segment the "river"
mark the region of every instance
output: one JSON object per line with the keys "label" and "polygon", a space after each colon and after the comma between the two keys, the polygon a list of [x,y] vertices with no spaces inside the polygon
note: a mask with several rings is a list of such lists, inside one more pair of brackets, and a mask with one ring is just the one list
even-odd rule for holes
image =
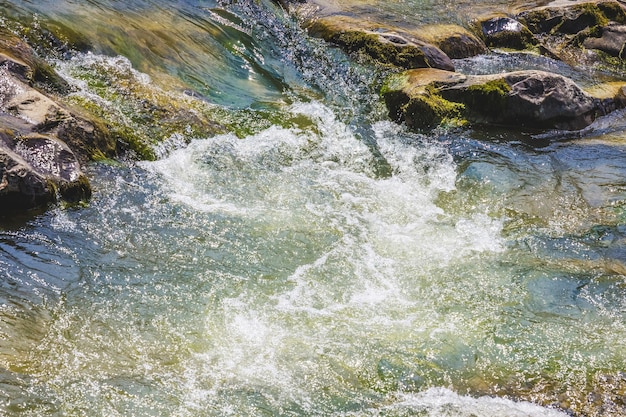
{"label": "river", "polygon": [[[379,74],[302,31],[295,20],[268,1],[66,1],[0,2],[0,10],[35,22],[53,19],[88,35],[93,52],[50,58],[80,97],[93,97],[120,84],[119,72],[149,89],[174,95],[192,91],[246,128],[246,133],[182,140],[178,134],[164,140],[154,162],[104,161],[85,167],[95,192],[91,201],[84,207],[59,207],[0,227],[0,416],[508,416],[625,415],[626,367],[626,135],[623,113],[613,113],[581,138],[533,137],[512,131],[441,128],[427,134],[412,133],[388,121],[375,89]],[[530,67],[562,72],[583,84],[595,82],[583,69],[571,68],[537,56],[496,54],[457,62],[466,73]],[[471,3],[451,12],[449,2],[386,1],[385,13],[420,12],[419,22],[457,21]],[[496,2],[481,2],[484,9],[500,7]],[[376,2],[353,2],[376,10]],[[87,82],[105,74],[106,82]]]}

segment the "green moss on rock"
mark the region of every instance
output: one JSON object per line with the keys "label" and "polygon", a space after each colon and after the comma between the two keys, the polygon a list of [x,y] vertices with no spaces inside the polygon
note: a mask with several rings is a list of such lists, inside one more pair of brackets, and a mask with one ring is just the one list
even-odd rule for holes
{"label": "green moss on rock", "polygon": [[496,79],[485,83],[472,85],[467,88],[465,102],[468,108],[473,109],[480,109],[481,112],[498,114],[496,113],[506,111],[509,95],[511,88],[504,79]]}
{"label": "green moss on rock", "polygon": [[403,110],[405,123],[411,128],[429,128],[455,120],[461,120],[465,109],[465,104],[453,102],[442,97],[437,88],[433,86],[427,86],[422,94],[412,97],[410,101],[404,106]]}
{"label": "green moss on rock", "polygon": [[386,64],[390,64],[405,68],[427,67],[430,66],[424,53],[414,46],[388,40],[381,40],[380,35],[365,32],[355,31],[348,31],[335,34],[331,37],[331,41],[345,48],[346,51],[359,53],[363,55],[368,56],[381,63]]}
{"label": "green moss on rock", "polygon": [[570,18],[566,15],[564,19],[554,28],[553,32],[557,32],[567,34],[575,34],[587,28],[598,26],[605,26],[609,21],[600,8],[595,3],[586,3],[572,6],[571,10],[574,14],[574,16]]}
{"label": "green moss on rock", "polygon": [[606,2],[601,2],[596,5],[601,12],[608,20],[616,22],[622,24],[626,23],[626,12],[622,6],[618,3],[613,1]]}

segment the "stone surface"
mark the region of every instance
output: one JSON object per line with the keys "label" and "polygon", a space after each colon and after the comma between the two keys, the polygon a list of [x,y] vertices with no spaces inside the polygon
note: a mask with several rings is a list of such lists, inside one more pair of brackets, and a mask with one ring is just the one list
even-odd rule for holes
{"label": "stone surface", "polygon": [[0,187],[0,212],[12,212],[39,207],[55,201],[58,195],[61,199],[67,202],[76,202],[90,198],[91,190],[88,180],[82,172],[79,163],[74,154],[65,143],[55,138],[41,135],[19,136],[14,136],[14,131],[5,131],[0,132]]}
{"label": "stone surface", "polygon": [[518,21],[509,17],[503,16],[496,16],[487,18],[479,21],[480,31],[487,46],[494,47],[517,49],[526,49],[530,48],[538,43],[528,28]]}
{"label": "stone surface", "polygon": [[[72,203],[87,199],[92,195],[89,182],[81,170],[79,159],[74,152],[57,134],[67,131],[67,127],[79,123],[80,118],[46,94],[66,92],[68,85],[52,68],[36,57],[28,45],[15,37],[0,35],[0,212],[6,213],[41,207],[58,199]],[[115,153],[115,140],[107,137],[107,152]],[[85,162],[91,155],[86,151],[79,153]],[[67,140],[72,135],[65,135]],[[94,135],[93,129],[89,134]]]}
{"label": "stone surface", "polygon": [[526,26],[540,42],[541,50],[551,56],[574,66],[585,66],[619,73],[623,72],[623,55],[622,51],[626,37],[624,27],[626,23],[626,8],[622,2],[611,0],[579,3],[560,3],[533,9],[517,14],[516,19]]}
{"label": "stone surface", "polygon": [[410,32],[410,35],[423,41],[436,46],[452,59],[459,59],[471,57],[487,52],[486,44],[483,41],[468,30],[458,25],[444,24],[431,25],[421,26]]}
{"label": "stone surface", "polygon": [[616,24],[612,24],[601,28],[600,37],[587,37],[582,43],[583,48],[592,49],[603,51],[611,56],[619,58],[623,60],[626,56],[625,48],[626,46],[626,25]]}
{"label": "stone surface", "polygon": [[335,15],[312,20],[307,26],[309,34],[335,44],[341,47],[349,53],[361,53],[383,64],[389,64],[404,68],[436,68],[453,71],[454,66],[451,60],[441,49],[392,28],[366,22],[348,16]]}
{"label": "stone surface", "polygon": [[597,117],[603,115],[621,105],[619,100],[594,98],[582,90],[571,80],[562,76],[540,71],[520,71],[496,75],[468,76],[429,69],[416,69],[390,77],[382,91],[392,119],[404,122],[413,129],[429,128],[448,119],[458,119],[472,123],[502,125],[535,130],[540,129],[557,129],[574,130],[581,129],[593,122]]}
{"label": "stone surface", "polygon": [[15,153],[5,148],[0,147],[0,213],[13,212],[33,208],[44,205],[55,200],[53,189],[44,176],[39,174],[32,169],[25,160]]}

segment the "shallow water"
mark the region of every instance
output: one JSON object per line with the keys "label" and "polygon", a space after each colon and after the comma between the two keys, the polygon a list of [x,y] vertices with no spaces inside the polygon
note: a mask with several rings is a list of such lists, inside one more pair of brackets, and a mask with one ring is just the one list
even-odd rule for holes
{"label": "shallow water", "polygon": [[[3,226],[0,238],[0,414],[20,416],[61,415],[284,416],[519,416],[624,415],[626,341],[626,144],[622,112],[601,120],[581,138],[536,138],[520,132],[441,129],[429,135],[414,134],[386,121],[370,81],[378,75],[299,31],[296,25],[268,4],[178,2],[158,5],[165,16],[184,16],[216,46],[216,68],[201,69],[187,61],[163,59],[150,74],[132,73],[157,91],[166,77],[178,77],[171,94],[190,86],[189,78],[204,74],[206,99],[225,106],[263,108],[269,120],[300,120],[296,125],[260,124],[243,140],[232,134],[182,141],[168,140],[156,162],[90,165],[87,170],[96,192],[86,208],[54,208],[18,226]],[[90,54],[57,65],[76,86],[76,95],[97,95],[103,88],[79,80],[112,65],[140,67],[150,54],[129,61]],[[498,66],[553,66],[581,81],[590,79],[582,71],[524,57],[497,56]],[[74,8],[107,15],[127,6],[130,17],[137,3],[84,2]],[[70,8],[70,2],[29,5],[58,18]],[[459,64],[469,72],[482,72],[496,68],[484,57]],[[244,77],[239,64],[252,61],[264,68],[264,75]],[[226,39],[208,29],[234,28]],[[180,25],[175,35],[162,23],[175,40],[185,43]],[[137,49],[144,38],[128,37],[128,44]],[[229,42],[241,36],[240,50]],[[271,26],[267,39],[257,36]]]}

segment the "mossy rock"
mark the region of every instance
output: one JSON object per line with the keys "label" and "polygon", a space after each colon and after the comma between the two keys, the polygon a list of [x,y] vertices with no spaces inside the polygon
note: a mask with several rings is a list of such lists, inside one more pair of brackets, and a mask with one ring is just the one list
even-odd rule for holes
{"label": "mossy rock", "polygon": [[573,35],[589,28],[606,26],[609,22],[626,23],[626,11],[622,5],[616,1],[600,1],[575,4],[561,7],[547,7],[534,9],[520,13],[516,18],[525,25],[533,34],[558,34]]}
{"label": "mossy rock", "polygon": [[597,26],[605,26],[610,21],[596,4],[590,3],[575,5],[568,9],[562,20],[552,31],[564,34],[576,34],[585,29]]}
{"label": "mossy rock", "polygon": [[436,68],[453,71],[454,66],[450,58],[438,47],[420,40],[394,27],[360,20],[352,17],[339,15],[332,15],[312,20],[306,25],[310,36],[318,37],[337,45],[349,53],[370,57],[374,61],[386,65],[391,65],[403,68]]}
{"label": "mossy rock", "polygon": [[486,52],[486,46],[482,39],[476,36],[467,29],[458,25],[450,24],[433,24],[419,27],[409,33],[413,36],[423,41],[436,46],[452,59],[461,59],[471,57],[482,54]]}
{"label": "mossy rock", "polygon": [[396,122],[404,123],[412,129],[418,130],[431,128],[443,123],[447,120],[461,120],[461,116],[464,110],[464,105],[447,100],[439,94],[439,86],[463,82],[467,78],[463,75],[456,73],[434,69],[417,69],[390,76],[383,85],[381,93],[389,111],[389,117]]}
{"label": "mossy rock", "polygon": [[555,129],[576,130],[584,128],[607,111],[621,106],[617,99],[602,99],[593,97],[581,90],[573,81],[555,74],[539,71],[520,71],[503,74],[475,76],[467,76],[431,69],[416,69],[389,77],[381,92],[389,110],[390,118],[403,123],[415,130],[426,129],[441,123],[447,119],[465,120],[470,123],[508,126],[533,130]]}
{"label": "mossy rock", "polygon": [[15,74],[21,77],[23,81],[33,86],[48,92],[60,94],[66,94],[69,90],[69,84],[61,77],[56,72],[50,65],[36,55],[34,51],[26,42],[4,30],[0,30],[0,53],[6,56],[15,62],[23,64],[23,67]]}
{"label": "mossy rock", "polygon": [[497,78],[483,83],[479,83],[469,86],[465,92],[465,96],[463,100],[468,111],[473,111],[479,114],[497,114],[504,111],[507,107],[509,100],[509,95],[512,89],[510,85],[503,79]]}

